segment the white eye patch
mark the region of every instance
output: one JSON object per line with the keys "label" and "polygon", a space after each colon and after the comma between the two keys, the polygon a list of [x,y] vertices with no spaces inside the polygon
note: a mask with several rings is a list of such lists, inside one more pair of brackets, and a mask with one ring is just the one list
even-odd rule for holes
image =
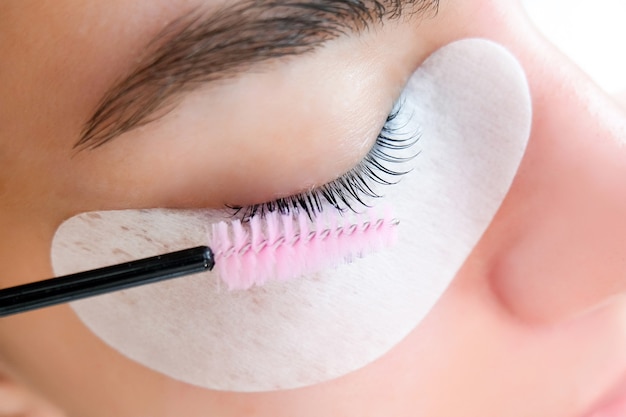
{"label": "white eye patch", "polygon": [[[389,351],[415,328],[436,303],[490,223],[508,191],[523,156],[530,131],[531,103],[524,72],[513,56],[500,46],[485,40],[463,40],[439,49],[416,70],[404,92],[406,114],[411,114],[409,125],[422,130],[412,170],[399,184],[385,188],[385,204],[392,204],[399,222],[397,243],[391,248],[338,268],[285,282],[274,282],[247,291],[229,292],[212,272],[126,290],[70,304],[84,324],[108,345],[134,361],[177,380],[211,389],[235,391],[262,391],[300,387],[323,382],[365,366]],[[219,211],[154,209],[87,213],[71,218],[58,229],[51,248],[55,274],[60,275],[206,243],[206,231],[211,223],[221,219]]]}

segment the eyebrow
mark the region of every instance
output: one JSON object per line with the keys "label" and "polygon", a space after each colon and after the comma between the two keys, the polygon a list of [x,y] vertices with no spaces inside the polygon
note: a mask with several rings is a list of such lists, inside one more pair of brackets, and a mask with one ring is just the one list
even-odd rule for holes
{"label": "eyebrow", "polygon": [[243,0],[209,12],[191,11],[172,21],[147,44],[145,53],[135,68],[107,91],[84,126],[75,149],[95,149],[124,133],[154,121],[173,109],[182,95],[210,82],[232,78],[262,63],[289,56],[295,56],[312,52],[327,42],[342,36],[361,33],[372,25],[408,16],[423,15],[428,12],[437,13],[439,0]]}

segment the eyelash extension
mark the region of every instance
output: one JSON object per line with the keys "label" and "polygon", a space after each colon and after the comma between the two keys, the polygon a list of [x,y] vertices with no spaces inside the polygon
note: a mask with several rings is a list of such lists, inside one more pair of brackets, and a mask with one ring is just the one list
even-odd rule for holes
{"label": "eyelash extension", "polygon": [[403,165],[417,156],[419,151],[407,156],[400,156],[407,150],[414,146],[420,138],[419,132],[407,135],[402,132],[408,123],[396,127],[398,117],[402,110],[402,104],[398,104],[387,118],[372,148],[359,164],[342,176],[328,183],[309,191],[263,203],[246,206],[226,206],[234,211],[234,216],[240,216],[244,220],[248,220],[256,216],[264,216],[268,213],[288,214],[305,212],[311,220],[324,210],[324,207],[329,205],[340,212],[351,211],[356,213],[358,208],[370,207],[366,200],[379,198],[383,196],[375,189],[377,185],[392,185],[397,183],[403,175],[407,174],[411,170],[402,170],[395,166]]}

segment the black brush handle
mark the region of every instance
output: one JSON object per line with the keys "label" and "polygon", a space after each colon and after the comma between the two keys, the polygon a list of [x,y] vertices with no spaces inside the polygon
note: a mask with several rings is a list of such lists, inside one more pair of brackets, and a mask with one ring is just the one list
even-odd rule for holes
{"label": "black brush handle", "polygon": [[211,249],[206,246],[192,248],[115,265],[22,285],[0,290],[0,318],[10,315],[116,291],[213,269],[214,265],[214,258]]}

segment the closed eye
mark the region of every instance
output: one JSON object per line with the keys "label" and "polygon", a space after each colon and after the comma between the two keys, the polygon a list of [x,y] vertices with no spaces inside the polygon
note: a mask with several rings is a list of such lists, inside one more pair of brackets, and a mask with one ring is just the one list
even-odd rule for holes
{"label": "closed eye", "polygon": [[281,198],[268,202],[246,206],[227,206],[244,219],[249,219],[258,215],[262,216],[269,212],[278,212],[282,214],[288,214],[304,212],[312,219],[326,208],[334,208],[340,212],[351,211],[356,212],[363,208],[370,206],[370,201],[384,196],[379,190],[380,186],[392,185],[398,182],[402,176],[410,172],[406,168],[406,164],[420,153],[412,149],[421,137],[419,132],[407,132],[408,121],[400,121],[399,115],[403,114],[403,104],[397,104],[387,118],[373,146],[363,159],[352,169],[337,179],[311,190],[294,195]]}

